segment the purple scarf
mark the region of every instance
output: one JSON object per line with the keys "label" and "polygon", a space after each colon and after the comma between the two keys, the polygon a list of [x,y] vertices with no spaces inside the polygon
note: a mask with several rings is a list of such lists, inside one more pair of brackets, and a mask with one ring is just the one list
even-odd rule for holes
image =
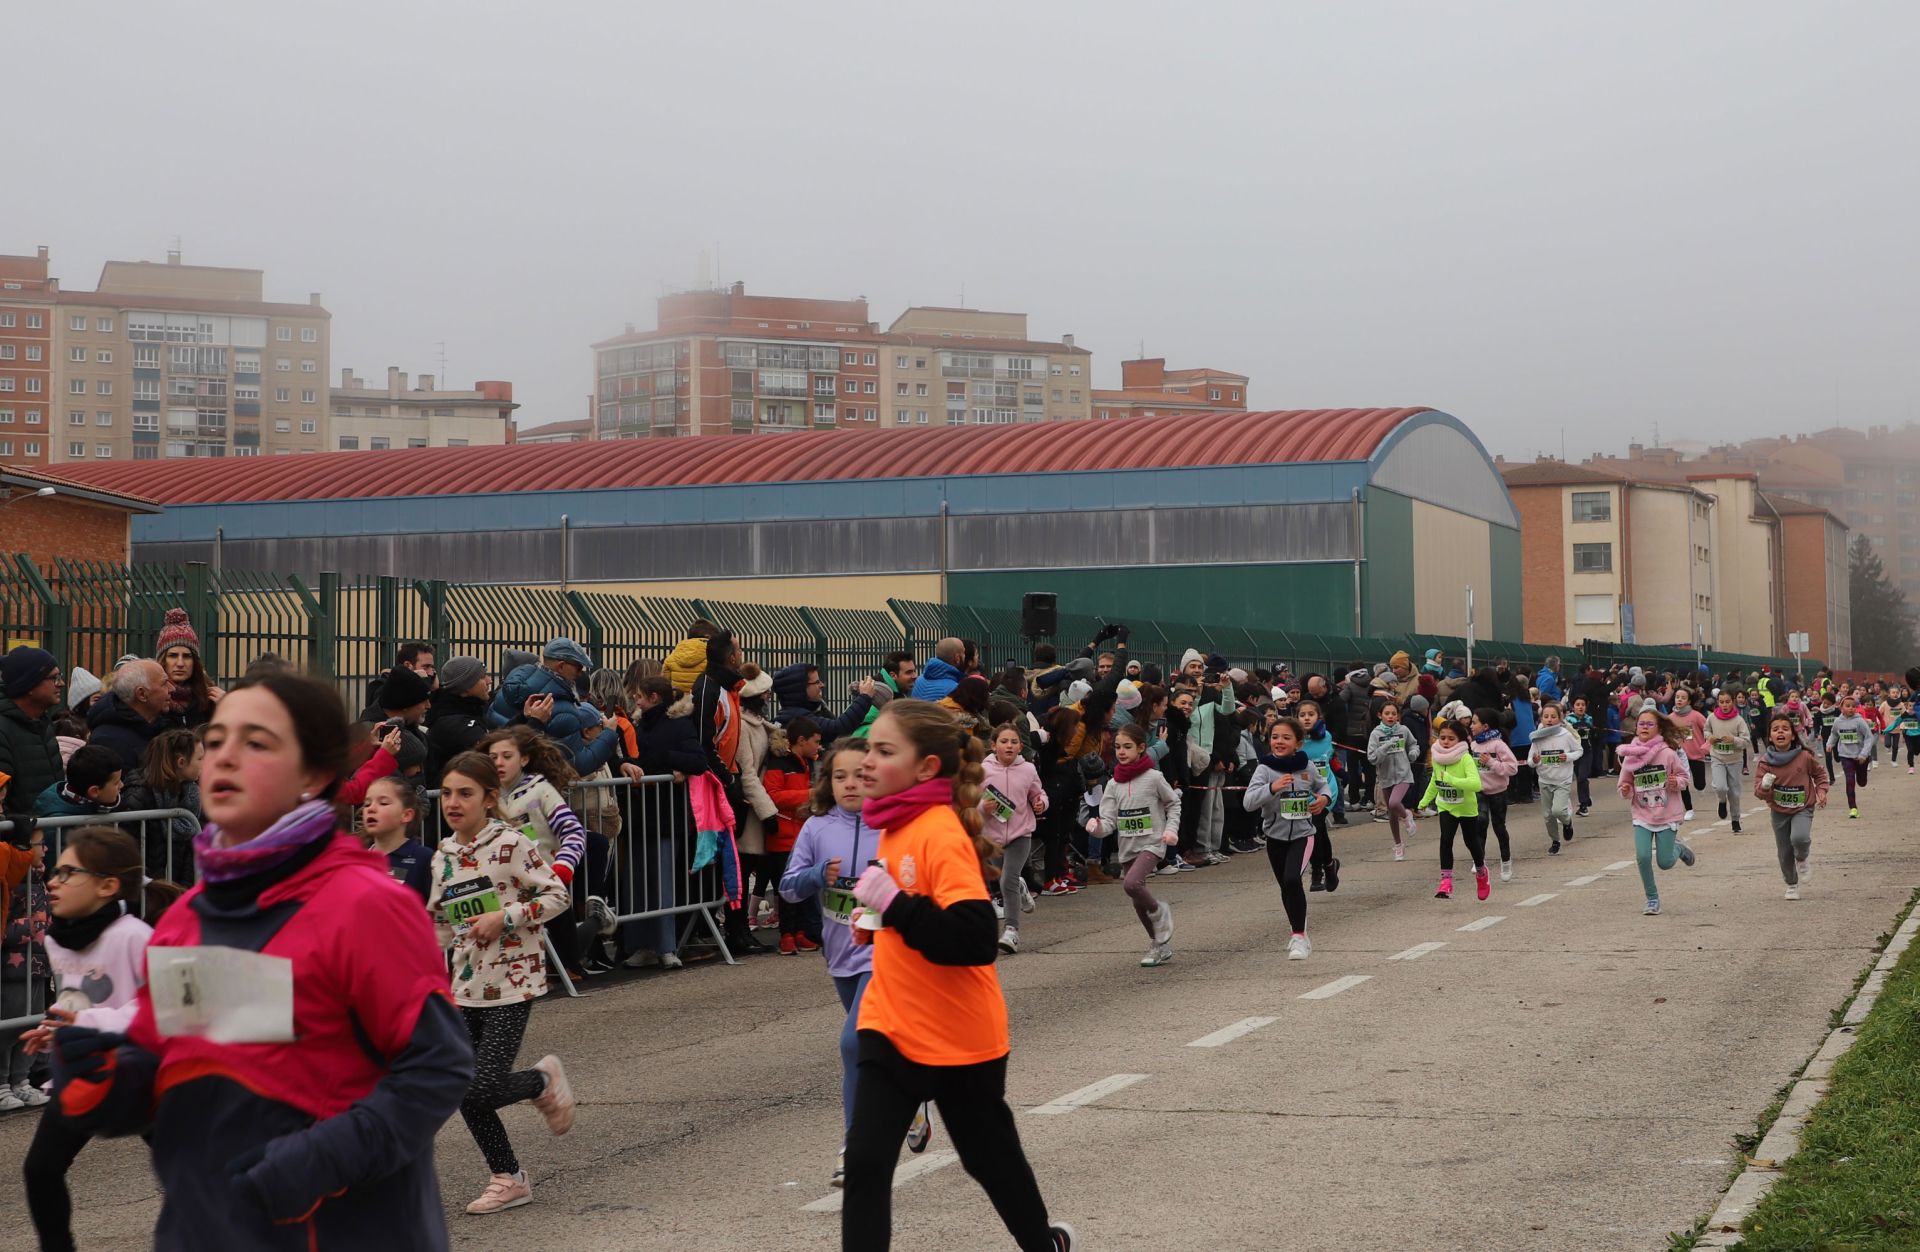
{"label": "purple scarf", "polygon": [[193,845],[199,877],[210,883],[224,883],[254,875],[279,865],[316,840],[332,836],[337,826],[333,805],[324,800],[311,800],[293,809],[254,839],[227,847],[220,846],[222,831],[217,825],[208,825],[194,838]]}

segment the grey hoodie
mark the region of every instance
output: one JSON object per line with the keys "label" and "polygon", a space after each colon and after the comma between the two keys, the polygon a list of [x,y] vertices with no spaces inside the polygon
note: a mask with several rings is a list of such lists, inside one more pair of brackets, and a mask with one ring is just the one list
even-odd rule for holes
{"label": "grey hoodie", "polygon": [[1421,754],[1418,742],[1405,724],[1389,724],[1383,722],[1374,729],[1368,740],[1367,755],[1376,768],[1376,787],[1385,788],[1414,781],[1413,764]]}
{"label": "grey hoodie", "polygon": [[[1537,769],[1541,784],[1567,788],[1573,780],[1574,763],[1581,758],[1583,751],[1579,736],[1565,722],[1549,727],[1537,727],[1531,734],[1529,760]],[[1545,753],[1557,753],[1562,758],[1556,762],[1549,762],[1543,758]]]}
{"label": "grey hoodie", "polygon": [[1874,732],[1871,724],[1857,713],[1850,715],[1843,715],[1836,720],[1827,740],[1827,749],[1839,757],[1862,760],[1872,755],[1874,746]]}

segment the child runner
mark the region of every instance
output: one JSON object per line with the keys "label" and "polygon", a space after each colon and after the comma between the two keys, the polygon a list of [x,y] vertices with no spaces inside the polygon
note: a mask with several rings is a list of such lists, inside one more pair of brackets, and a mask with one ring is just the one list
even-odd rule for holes
{"label": "child runner", "polygon": [[1706,734],[1710,754],[1709,769],[1712,788],[1718,796],[1718,814],[1721,819],[1731,819],[1731,831],[1736,834],[1741,833],[1738,777],[1744,772],[1749,742],[1749,730],[1732,693],[1722,690],[1710,715],[1706,718],[1707,728]]}
{"label": "child runner", "polygon": [[1105,788],[1098,816],[1089,822],[1089,831],[1118,837],[1124,887],[1139,920],[1149,935],[1150,946],[1140,965],[1153,968],[1170,962],[1173,956],[1170,941],[1174,929],[1170,905],[1156,900],[1146,884],[1167,849],[1177,843],[1182,798],[1146,757],[1147,737],[1141,726],[1129,724],[1116,731],[1115,744],[1116,764],[1112,780]]}
{"label": "child runner", "polygon": [[577,779],[570,757],[560,744],[524,724],[494,731],[482,739],[477,749],[491,758],[503,783],[498,816],[533,842],[550,871],[569,892],[562,908],[545,919],[546,931],[570,975],[577,980],[584,975],[577,930],[571,912],[571,886],[588,851],[588,833],[562,795]]}
{"label": "child runner", "polygon": [[1573,777],[1583,756],[1583,746],[1577,733],[1563,721],[1563,710],[1557,701],[1546,701],[1541,707],[1541,722],[1530,738],[1529,762],[1535,769],[1539,779],[1550,854],[1559,854],[1563,837],[1569,843],[1573,837],[1571,793]]}
{"label": "child runner", "polygon": [[396,775],[370,783],[362,807],[362,829],[372,849],[385,855],[392,876],[420,896],[424,904],[431,885],[431,854],[416,836],[420,803],[418,791],[410,781]]}
{"label": "child runner", "polygon": [[1825,765],[1830,777],[1837,775],[1835,751],[1832,741],[1833,727],[1842,714],[1834,691],[1828,690],[1821,693],[1818,705],[1814,712],[1814,729],[1817,738],[1823,746]]}
{"label": "child runner", "polygon": [[1678,752],[1679,729],[1649,704],[1635,718],[1634,738],[1621,746],[1620,794],[1630,800],[1635,832],[1636,859],[1646,895],[1645,915],[1654,916],[1660,913],[1660,902],[1653,870],[1656,845],[1660,870],[1671,869],[1677,857],[1690,868],[1696,863],[1696,854],[1676,833],[1684,820],[1683,779],[1687,769],[1684,757]]}
{"label": "child runner", "polygon": [[998,947],[1009,956],[1018,952],[1018,930],[1012,914],[1033,912],[1036,903],[1023,875],[1032,850],[1034,832],[1049,803],[1035,766],[1022,757],[1019,730],[1013,723],[1003,723],[992,732],[992,754],[984,761],[985,780],[980,808],[985,816],[984,835],[1002,849],[999,901],[995,908],[1007,919]]}
{"label": "child runner", "polygon": [[1837,757],[1844,772],[1850,819],[1859,817],[1856,786],[1864,788],[1867,782],[1868,760],[1874,746],[1874,731],[1869,722],[1860,715],[1855,697],[1849,693],[1841,703],[1838,716],[1826,743],[1829,761]]}
{"label": "child runner", "polygon": [[1378,723],[1369,738],[1366,754],[1374,769],[1376,794],[1384,803],[1394,843],[1394,860],[1405,860],[1405,840],[1414,834],[1414,819],[1406,804],[1407,794],[1415,778],[1414,767],[1420,756],[1420,746],[1402,720],[1398,701],[1388,699],[1380,706]]}
{"label": "child runner", "polygon": [[1311,859],[1316,832],[1315,818],[1323,814],[1332,802],[1331,784],[1312,768],[1301,746],[1306,732],[1299,718],[1281,716],[1268,731],[1268,745],[1242,798],[1246,810],[1262,812],[1267,851],[1271,866],[1279,884],[1290,928],[1288,960],[1306,959],[1312,952],[1306,931],[1307,895],[1301,883],[1303,864]]}
{"label": "child runner", "polygon": [[[1071,1252],[1072,1227],[1051,1222],[1005,1098],[1008,1043],[1006,1003],[994,970],[996,925],[985,884],[984,864],[993,847],[979,836],[983,747],[943,709],[922,700],[894,699],[868,728],[869,750],[861,770],[865,822],[881,829],[877,860],[862,868],[852,890],[861,907],[849,922],[873,937],[873,971],[859,1007],[856,1097],[847,1146],[841,1245],[846,1252],[872,1252],[890,1247],[893,1175],[899,1145],[924,1101],[936,1102],[963,1167],[985,1190],[1022,1252]],[[877,931],[866,925],[868,911],[880,922]]]}
{"label": "child runner", "polygon": [[[119,1034],[131,1026],[145,972],[144,954],[153,928],[141,915],[150,895],[156,914],[181,893],[172,883],[155,883],[153,892],[144,892],[140,846],[127,833],[108,827],[83,827],[71,833],[46,884],[52,916],[44,941],[46,957],[60,992],[43,1025],[27,1032],[22,1041],[28,1054],[48,1052],[57,1027],[73,1025]],[[44,1109],[24,1159],[27,1204],[43,1249],[73,1249],[70,1196],[64,1177],[91,1135],[78,1127],[53,1104]]]}
{"label": "child runner", "polygon": [[1482,825],[1489,823],[1499,847],[1501,882],[1510,881],[1512,876],[1512,854],[1507,822],[1509,781],[1518,773],[1518,763],[1499,728],[1500,712],[1490,707],[1473,711],[1471,724],[1472,740],[1471,751],[1475,758],[1481,782]]}
{"label": "child runner", "polygon": [[1920,754],[1920,713],[1916,713],[1913,702],[1909,700],[1899,706],[1900,711],[1894,725],[1904,740],[1906,759],[1910,776],[1915,773],[1915,757]]}
{"label": "child runner", "polygon": [[1452,899],[1453,844],[1457,833],[1463,837],[1473,864],[1478,899],[1484,901],[1490,896],[1490,879],[1485,863],[1485,829],[1478,801],[1483,784],[1479,766],[1462,735],[1462,729],[1455,720],[1436,723],[1430,760],[1433,771],[1420,806],[1436,808],[1441,826],[1440,857],[1441,877],[1435,898]]}
{"label": "child runner", "polygon": [[1576,798],[1577,802],[1574,817],[1587,817],[1591,808],[1590,778],[1604,764],[1593,718],[1588,710],[1588,702],[1584,696],[1574,696],[1566,722],[1579,739],[1582,754],[1575,764]]}
{"label": "child runner", "polygon": [[1789,716],[1779,715],[1769,724],[1769,746],[1762,752],[1759,776],[1755,779],[1754,795],[1767,802],[1776,839],[1777,857],[1786,886],[1785,899],[1799,900],[1799,886],[1808,876],[1813,810],[1826,807],[1831,778],[1815,755],[1799,742],[1798,728]]}
{"label": "child runner", "polygon": [[[880,832],[863,824],[860,773],[868,742],[859,738],[843,738],[824,754],[811,801],[814,812],[801,828],[778,886],[783,900],[794,905],[808,898],[820,899],[824,918],[823,941],[828,971],[846,1013],[839,1042],[842,1065],[843,1142],[830,1185],[844,1185],[845,1135],[851,1130],[857,1071],[857,1028],[861,999],[872,969],[873,946],[855,942],[849,923],[855,901],[851,891],[857,869],[863,868],[877,850]],[[908,1133],[908,1147],[917,1153],[924,1150],[931,1137],[929,1110],[923,1102]]]}
{"label": "child runner", "polygon": [[[1307,755],[1316,776],[1327,783],[1336,797],[1332,813],[1338,813],[1341,788],[1334,778],[1333,763],[1335,745],[1318,701],[1306,700],[1297,705],[1296,714],[1307,734],[1300,747]],[[1310,891],[1336,891],[1339,879],[1339,862],[1333,855],[1333,846],[1327,824],[1329,815],[1324,812],[1314,815],[1315,839],[1312,846]]]}
{"label": "child runner", "polygon": [[1692,706],[1692,689],[1676,685],[1671,720],[1681,733],[1679,747],[1686,759],[1689,785],[1683,785],[1682,797],[1686,821],[1694,820],[1694,792],[1704,794],[1707,788],[1708,729],[1705,716]]}
{"label": "child runner", "polygon": [[574,1099],[559,1057],[547,1054],[530,1070],[512,1071],[535,999],[547,989],[541,934],[548,919],[565,914],[567,891],[531,839],[498,817],[502,781],[491,759],[476,752],[465,752],[449,761],[441,782],[441,812],[450,833],[434,854],[428,908],[452,971],[452,995],[465,1020],[475,1055],[474,1079],[461,1106],[462,1116],[486,1159],[491,1177],[483,1193],[466,1207],[470,1214],[491,1214],[531,1202],[531,1188],[496,1111],[512,1103],[531,1100],[555,1135],[566,1134],[574,1118]]}

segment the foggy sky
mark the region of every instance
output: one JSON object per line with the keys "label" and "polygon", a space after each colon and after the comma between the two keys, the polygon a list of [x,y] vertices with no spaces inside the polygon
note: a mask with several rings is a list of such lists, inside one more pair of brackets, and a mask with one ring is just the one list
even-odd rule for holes
{"label": "foggy sky", "polygon": [[333,314],[332,370],[435,372],[443,339],[451,381],[513,380],[523,426],[584,416],[594,340],[651,323],[657,295],[693,284],[700,252],[714,253],[718,277],[767,294],[868,298],[882,327],[910,303],[1026,310],[1037,338],[1076,333],[1106,387],[1135,352],[1249,373],[1256,408],[1429,404],[1461,416],[1495,452],[1618,450],[1632,437],[1713,440],[1920,417],[1916,316],[1920,6],[1890,3],[1367,3],[563,4],[87,5],[10,3],[0,23],[13,105],[0,203],[0,252],[49,245],[63,285],[90,289],[105,258],[161,260],[178,234],[188,262],[265,268],[269,299],[301,301],[318,289]]}

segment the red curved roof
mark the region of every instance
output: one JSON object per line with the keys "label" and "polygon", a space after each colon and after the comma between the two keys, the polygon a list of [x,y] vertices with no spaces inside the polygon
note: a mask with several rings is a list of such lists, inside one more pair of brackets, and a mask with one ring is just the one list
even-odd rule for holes
{"label": "red curved roof", "polygon": [[786,435],[709,437],[346,452],[251,459],[178,459],[61,465],[62,475],[92,485],[149,496],[165,504],[371,498],[899,477],[1368,460],[1392,431],[1426,407],[1182,414],[1108,422],[1085,421],[1007,426],[902,428],[867,431],[818,430]]}

